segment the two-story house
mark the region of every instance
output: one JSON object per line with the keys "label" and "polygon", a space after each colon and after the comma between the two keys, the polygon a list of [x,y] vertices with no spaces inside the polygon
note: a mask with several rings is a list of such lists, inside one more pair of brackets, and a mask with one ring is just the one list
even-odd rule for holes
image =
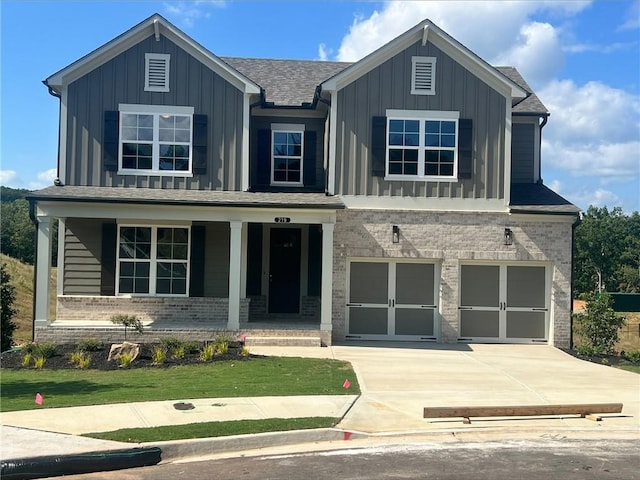
{"label": "two-story house", "polygon": [[[157,14],[43,81],[61,103],[57,185],[33,193],[30,199],[37,228],[37,271],[34,328],[35,340],[73,341],[85,337],[121,338],[109,319],[116,313],[136,314],[144,322],[147,341],[169,336],[206,340],[222,330],[257,338],[294,337],[318,344],[363,339],[457,342],[539,342],[568,347],[570,340],[572,231],[579,209],[542,184],[540,142],[549,113],[514,67],[492,67],[427,19],[356,63],[218,57]],[[52,219],[59,219],[57,303],[55,315],[49,310]]]}

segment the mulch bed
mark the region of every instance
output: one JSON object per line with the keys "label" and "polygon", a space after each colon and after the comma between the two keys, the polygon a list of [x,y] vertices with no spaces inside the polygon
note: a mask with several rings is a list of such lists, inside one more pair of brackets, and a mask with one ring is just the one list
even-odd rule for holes
{"label": "mulch bed", "polygon": [[610,366],[631,365],[640,366],[640,362],[632,362],[620,355],[607,355],[603,354],[585,355],[578,353],[576,350],[562,349],[565,352],[581,360],[604,365]]}
{"label": "mulch bed", "polygon": [[[192,365],[205,363],[200,358],[200,352],[194,353],[187,353],[181,358],[174,358],[170,350],[164,363],[154,364],[152,357],[153,348],[160,344],[140,344],[140,354],[127,368],[131,369],[144,368],[165,368],[182,365]],[[57,344],[55,348],[55,354],[47,359],[43,369],[79,369],[70,360],[72,353],[78,349],[76,344]],[[99,370],[116,370],[121,368],[117,360],[107,361],[111,344],[105,344],[100,350],[87,352],[91,357],[91,362],[88,369]],[[2,369],[8,368],[13,369],[33,369],[33,363],[27,367],[22,365],[23,352],[15,350],[2,353],[0,357],[0,365]],[[231,343],[226,354],[216,354],[212,361],[231,360],[243,361],[257,356],[253,355],[242,356],[242,343]]]}

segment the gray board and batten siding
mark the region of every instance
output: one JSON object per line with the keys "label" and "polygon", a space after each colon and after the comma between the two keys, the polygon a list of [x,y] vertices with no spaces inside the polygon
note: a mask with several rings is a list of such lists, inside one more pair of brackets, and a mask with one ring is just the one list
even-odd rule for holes
{"label": "gray board and batten siding", "polygon": [[530,183],[534,182],[535,154],[535,125],[531,123],[514,123],[512,126],[512,162],[511,179],[512,183]]}
{"label": "gray board and batten siding", "polygon": [[[458,63],[430,43],[425,46],[417,42],[348,85],[338,92],[337,104],[336,195],[407,196],[422,198],[456,198],[497,199],[504,198],[504,139],[506,102],[505,98]],[[385,181],[384,177],[372,175],[371,155],[372,117],[385,115],[387,109],[450,111],[460,111],[460,119],[471,119],[473,127],[472,160],[471,178],[448,181]],[[412,56],[425,56],[436,57],[436,70],[435,95],[411,95]]]}
{"label": "gray board and batten siding", "polygon": [[[242,137],[243,125],[243,93],[185,51],[162,35],[157,42],[153,35],[71,83],[68,88],[67,108],[66,175],[63,182],[67,185],[80,185],[208,190],[241,190]],[[116,171],[109,171],[104,168],[103,151],[105,111],[117,111],[119,104],[161,105],[176,106],[193,106],[197,115],[207,115],[206,172],[191,176],[118,175]],[[169,92],[145,92],[145,53],[161,53],[170,54]]]}

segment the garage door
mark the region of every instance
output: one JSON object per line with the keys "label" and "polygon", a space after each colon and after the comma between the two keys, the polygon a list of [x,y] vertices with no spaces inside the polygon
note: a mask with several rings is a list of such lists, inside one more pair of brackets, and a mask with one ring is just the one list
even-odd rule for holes
{"label": "garage door", "polygon": [[513,343],[546,342],[548,338],[548,317],[547,268],[543,266],[501,265],[461,265],[460,302],[460,340]]}
{"label": "garage door", "polygon": [[436,298],[436,266],[432,263],[424,263],[400,261],[354,261],[349,261],[347,315],[347,338],[370,339],[419,340],[435,340]]}

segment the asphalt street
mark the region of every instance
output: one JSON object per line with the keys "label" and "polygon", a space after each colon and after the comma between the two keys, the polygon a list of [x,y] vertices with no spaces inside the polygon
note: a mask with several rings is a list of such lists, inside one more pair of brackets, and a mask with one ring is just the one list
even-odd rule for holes
{"label": "asphalt street", "polygon": [[639,440],[581,440],[560,438],[544,440],[518,440],[475,443],[413,443],[374,446],[315,452],[248,457],[239,456],[233,458],[166,464],[124,471],[96,473],[87,475],[65,476],[64,480],[153,480],[201,480],[207,478],[240,478],[244,480],[296,479],[375,480],[399,479],[468,480],[543,480],[553,479],[574,480],[638,480],[640,476]]}

